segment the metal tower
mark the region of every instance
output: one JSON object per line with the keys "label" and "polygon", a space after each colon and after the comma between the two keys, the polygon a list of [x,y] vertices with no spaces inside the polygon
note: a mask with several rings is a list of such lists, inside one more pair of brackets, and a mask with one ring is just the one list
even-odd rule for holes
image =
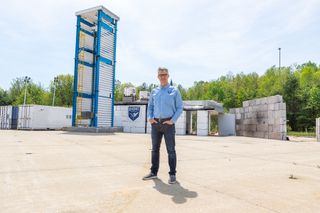
{"label": "metal tower", "polygon": [[75,56],[74,81],[72,127],[113,127],[114,115],[113,111],[114,105],[115,66],[116,60],[117,24],[119,17],[114,14],[103,6],[100,6],[76,12],[77,19]]}

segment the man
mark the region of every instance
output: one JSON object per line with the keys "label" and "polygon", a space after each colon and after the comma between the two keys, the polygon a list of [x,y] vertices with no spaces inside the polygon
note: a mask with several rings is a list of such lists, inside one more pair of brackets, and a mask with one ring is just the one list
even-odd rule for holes
{"label": "man", "polygon": [[152,127],[151,131],[152,145],[151,168],[151,172],[142,179],[144,180],[148,180],[157,178],[157,174],[159,169],[160,150],[160,146],[163,135],[164,137],[167,151],[168,155],[168,161],[170,169],[169,174],[169,179],[168,183],[172,184],[176,183],[176,164],[175,139],[175,122],[177,121],[183,110],[183,104],[181,96],[179,90],[169,85],[168,81],[169,77],[168,69],[159,67],[158,72],[158,78],[160,82],[160,86],[156,88],[151,92],[148,104],[148,120]]}

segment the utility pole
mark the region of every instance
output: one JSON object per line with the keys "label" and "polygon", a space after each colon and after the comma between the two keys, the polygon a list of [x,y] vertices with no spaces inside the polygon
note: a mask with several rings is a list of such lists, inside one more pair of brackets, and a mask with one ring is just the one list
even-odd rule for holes
{"label": "utility pole", "polygon": [[27,88],[27,84],[30,82],[31,78],[27,76],[25,76],[24,81],[25,90],[24,95],[24,104],[23,104],[25,107],[26,103],[26,98]]}
{"label": "utility pole", "polygon": [[54,90],[52,104],[52,106],[54,106],[55,100],[56,84],[58,81],[58,77],[54,77],[54,84],[53,82]]}
{"label": "utility pole", "polygon": [[278,48],[279,52],[279,71],[281,68],[281,48]]}

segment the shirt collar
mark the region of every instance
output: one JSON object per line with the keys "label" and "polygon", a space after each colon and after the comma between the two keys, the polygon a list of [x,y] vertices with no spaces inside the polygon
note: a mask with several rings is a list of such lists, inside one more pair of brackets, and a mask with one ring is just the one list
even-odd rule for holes
{"label": "shirt collar", "polygon": [[163,86],[160,85],[161,90],[162,89],[166,89],[169,88],[170,84],[168,83],[167,85]]}

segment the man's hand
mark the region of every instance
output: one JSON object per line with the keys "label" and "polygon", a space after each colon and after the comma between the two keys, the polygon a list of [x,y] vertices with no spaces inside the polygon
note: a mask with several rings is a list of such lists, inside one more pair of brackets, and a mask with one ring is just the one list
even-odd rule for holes
{"label": "man's hand", "polygon": [[149,119],[149,123],[151,124],[156,123],[158,122],[153,118],[150,118],[152,119]]}
{"label": "man's hand", "polygon": [[163,122],[163,124],[173,125],[175,123],[171,120],[170,120]]}

